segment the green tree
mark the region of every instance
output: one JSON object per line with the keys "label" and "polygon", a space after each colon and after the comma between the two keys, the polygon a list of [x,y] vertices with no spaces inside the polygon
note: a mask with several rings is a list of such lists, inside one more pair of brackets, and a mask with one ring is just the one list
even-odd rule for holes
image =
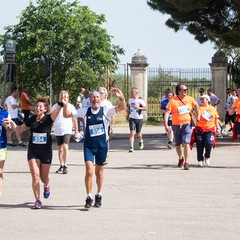
{"label": "green tree", "polygon": [[18,85],[28,84],[31,87],[33,95],[40,94],[49,94],[49,62],[52,62],[53,68],[53,92],[56,98],[60,90],[65,89],[69,91],[75,98],[80,86],[87,88],[91,90],[98,87],[101,83],[99,80],[109,67],[114,70],[119,62],[118,55],[124,54],[124,50],[120,46],[111,44],[112,37],[108,34],[106,29],[100,27],[106,20],[103,14],[98,15],[92,11],[86,6],[80,6],[77,1],[70,3],[65,0],[37,0],[35,6],[31,1],[27,8],[21,14],[19,24],[6,27],[6,32],[1,38],[1,44],[4,45],[4,39],[15,39],[17,42],[16,54],[18,68],[17,75]]}
{"label": "green tree", "polygon": [[240,47],[240,41],[239,43],[240,33],[240,0],[186,0],[148,0],[147,3],[153,10],[157,10],[164,14],[169,14],[170,16],[166,23],[167,26],[175,30],[176,32],[184,29],[195,36],[195,39],[202,43],[203,43],[209,40],[215,43],[221,42],[225,47],[231,45],[234,47]]}

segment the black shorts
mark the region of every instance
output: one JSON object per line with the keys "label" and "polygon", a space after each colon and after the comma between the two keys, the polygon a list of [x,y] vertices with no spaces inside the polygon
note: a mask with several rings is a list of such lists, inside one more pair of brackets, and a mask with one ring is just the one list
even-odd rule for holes
{"label": "black shorts", "polygon": [[65,143],[65,144],[69,144],[71,136],[71,134],[66,134],[62,136],[56,136],[57,144],[59,146]]}
{"label": "black shorts", "polygon": [[130,118],[129,121],[129,125],[130,131],[136,131],[136,133],[140,133],[142,128],[143,119],[136,119]]}
{"label": "black shorts", "polygon": [[52,162],[52,148],[50,148],[46,150],[34,150],[30,148],[28,148],[28,150],[27,157],[28,161],[34,159],[40,159],[40,162],[43,164],[51,164]]}

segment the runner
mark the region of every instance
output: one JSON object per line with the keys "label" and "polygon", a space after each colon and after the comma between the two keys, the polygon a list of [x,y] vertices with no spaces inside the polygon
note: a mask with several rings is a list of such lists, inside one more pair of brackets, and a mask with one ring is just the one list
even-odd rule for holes
{"label": "runner", "polygon": [[[170,112],[168,120],[168,133],[167,131],[168,138],[168,142],[167,146],[169,150],[170,149],[172,148],[173,140],[172,122],[172,115]],[[167,99],[166,99],[163,101],[162,101],[160,109],[160,113],[164,114],[163,115],[163,120],[164,118],[165,112],[167,111],[166,108],[167,105],[170,100],[174,97],[174,93],[170,91],[169,91],[167,95]]]}
{"label": "runner", "polygon": [[63,104],[62,102],[58,102],[58,105],[55,111],[52,112],[51,115],[47,114],[50,110],[48,98],[44,97],[39,97],[36,104],[35,109],[36,114],[29,118],[25,123],[18,127],[13,120],[7,119],[4,120],[4,126],[11,124],[11,128],[16,131],[16,128],[21,133],[29,129],[30,129],[30,136],[27,155],[28,163],[32,178],[32,188],[35,198],[35,203],[32,209],[39,209],[42,207],[42,203],[40,200],[40,178],[44,185],[44,198],[48,198],[50,195],[50,190],[49,173],[51,165],[52,159],[52,143],[51,130],[53,122],[62,108]]}
{"label": "runner", "polygon": [[[101,94],[97,91],[92,92],[90,96],[91,106],[92,107],[79,109],[76,117],[81,117],[85,119],[86,128],[84,142],[84,157],[86,170],[85,177],[85,184],[87,195],[86,199],[85,208],[89,208],[93,206],[92,185],[92,180],[94,173],[94,159],[95,161],[95,171],[97,187],[97,193],[95,196],[95,201],[94,206],[99,208],[102,204],[102,198],[103,176],[104,166],[106,162],[106,158],[108,150],[108,128],[110,121],[111,116],[120,111],[126,108],[126,103],[123,95],[119,88],[113,88],[112,91],[118,98],[120,102],[117,106],[108,108],[109,107],[104,108],[100,106],[101,100]],[[69,112],[67,107],[68,99],[63,99],[64,107],[64,117],[73,117],[72,113]]]}
{"label": "runner", "polygon": [[129,152],[133,152],[134,150],[134,144],[135,134],[137,134],[139,141],[139,148],[141,151],[144,147],[144,144],[142,135],[141,131],[143,122],[143,116],[142,111],[146,111],[147,107],[146,104],[143,99],[141,99],[138,95],[138,90],[136,87],[132,87],[131,90],[131,95],[128,102],[128,108],[127,110],[129,114],[129,121],[130,135],[129,139],[130,147]]}

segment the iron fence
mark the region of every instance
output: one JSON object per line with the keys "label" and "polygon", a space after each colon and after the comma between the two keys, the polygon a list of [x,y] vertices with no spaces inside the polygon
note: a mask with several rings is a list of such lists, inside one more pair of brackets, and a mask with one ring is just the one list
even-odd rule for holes
{"label": "iron fence", "polygon": [[207,68],[190,69],[168,68],[164,68],[158,67],[160,68],[149,68],[148,71],[148,120],[153,121],[162,121],[162,116],[159,111],[160,107],[161,99],[164,94],[166,89],[168,88],[175,93],[175,86],[180,82],[185,84],[188,88],[188,94],[194,98],[199,95],[199,88],[204,88],[206,92],[206,90],[211,87],[211,70]]}

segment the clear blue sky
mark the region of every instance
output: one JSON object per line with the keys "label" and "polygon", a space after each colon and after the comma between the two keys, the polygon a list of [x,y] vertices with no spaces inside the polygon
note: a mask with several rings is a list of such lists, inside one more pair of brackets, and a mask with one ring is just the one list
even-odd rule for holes
{"label": "clear blue sky", "polygon": [[[114,44],[119,45],[124,48],[126,52],[125,55],[120,57],[122,64],[130,63],[135,52],[139,49],[145,54],[151,67],[156,67],[193,68],[202,68],[209,67],[208,63],[210,63],[213,55],[216,51],[210,43],[200,44],[194,39],[194,36],[184,31],[176,33],[171,29],[167,28],[165,24],[167,17],[156,11],[151,10],[149,6],[146,4],[146,0],[81,0],[80,5],[88,5],[90,9],[99,14],[101,13],[105,14],[107,23],[102,26],[107,29],[108,33],[114,37],[112,41]],[[18,23],[18,17],[21,12],[28,5],[29,0],[6,0],[1,2],[0,15],[0,34],[4,33],[3,26],[12,25]]]}

